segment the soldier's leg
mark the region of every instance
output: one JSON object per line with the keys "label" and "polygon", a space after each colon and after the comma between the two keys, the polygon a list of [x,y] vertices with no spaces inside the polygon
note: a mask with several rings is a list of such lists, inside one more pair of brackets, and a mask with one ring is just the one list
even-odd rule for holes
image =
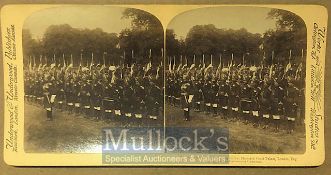
{"label": "soldier's leg", "polygon": [[102,106],[98,105],[94,107],[94,119],[96,120],[100,120],[101,118],[101,107]]}
{"label": "soldier's leg", "polygon": [[195,102],[197,111],[201,111],[201,101],[199,100]]}
{"label": "soldier's leg", "polygon": [[63,111],[63,104],[64,102],[62,98],[58,101],[57,100],[58,108],[59,109],[61,110],[59,111]]}
{"label": "soldier's leg", "polygon": [[189,107],[185,106],[187,107],[184,107],[184,121],[189,121],[190,119],[190,111]]}
{"label": "soldier's leg", "polygon": [[84,107],[84,113],[86,117],[89,117],[91,115],[90,112],[91,108],[90,104],[85,104]]}
{"label": "soldier's leg", "polygon": [[263,123],[263,129],[265,129],[269,127],[270,115],[269,111],[266,109],[263,111],[262,117]]}
{"label": "soldier's leg", "polygon": [[52,111],[52,107],[48,107],[50,108],[46,108],[47,115],[47,119],[48,121],[52,121],[53,120]]}
{"label": "soldier's leg", "polygon": [[69,109],[67,109],[70,115],[73,111],[74,105],[74,104],[71,100],[67,103],[67,108]]}
{"label": "soldier's leg", "polygon": [[217,101],[215,102],[214,102],[212,106],[214,116],[215,115],[219,114],[218,113],[218,105]]}
{"label": "soldier's leg", "polygon": [[75,114],[79,114],[80,112],[80,102],[78,102],[76,101],[74,105],[74,112]]}
{"label": "soldier's leg", "polygon": [[275,115],[271,115],[273,116],[272,121],[275,128],[275,131],[278,132],[279,131],[280,121],[280,115],[278,114],[273,114]]}

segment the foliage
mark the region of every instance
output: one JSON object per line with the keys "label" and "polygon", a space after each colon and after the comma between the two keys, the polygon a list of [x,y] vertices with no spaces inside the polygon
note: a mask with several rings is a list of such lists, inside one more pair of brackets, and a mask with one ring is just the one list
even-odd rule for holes
{"label": "foliage", "polygon": [[[52,25],[47,28],[41,40],[37,40],[32,38],[30,33],[27,29],[23,31],[23,38],[24,58],[26,65],[31,59],[28,57],[35,57],[36,63],[39,64],[39,58],[42,54],[43,59],[41,60],[44,64],[46,61],[45,57],[51,61],[55,54],[57,64],[58,63],[63,63],[63,53],[67,64],[71,61],[71,54],[73,58],[74,66],[76,66],[81,62],[83,66],[91,63],[92,52],[93,54],[93,62],[103,64],[103,58],[105,57],[106,64],[118,64],[123,63],[124,51],[126,54],[125,59],[131,59],[132,57],[131,52],[134,52],[135,61],[139,61],[143,60],[145,62],[149,61],[149,50],[152,49],[152,56],[157,57],[161,57],[161,48],[163,48],[163,30],[162,26],[156,17],[146,12],[135,9],[126,9],[123,13],[123,18],[128,18],[132,19],[132,24],[130,28],[123,29],[119,34],[113,33],[108,33],[99,28],[93,29],[82,29],[74,28],[67,24],[59,25]],[[81,55],[83,59],[80,61]]]}
{"label": "foliage", "polygon": [[[212,55],[215,57],[222,55],[224,61],[229,62],[231,57],[232,53],[234,54],[234,62],[238,63],[242,63],[242,57],[245,56],[246,63],[253,64],[254,59],[259,55],[259,47],[262,42],[262,37],[258,34],[254,34],[250,33],[244,28],[238,30],[228,29],[221,29],[217,28],[212,24],[207,25],[197,25],[192,27],[189,31],[186,37],[185,41],[180,42],[180,40],[177,41],[178,49],[177,54],[181,55],[186,55],[192,60],[193,56],[196,55],[200,62],[203,54],[205,55],[206,59]],[[172,40],[173,36],[171,35],[167,35],[167,40],[171,40],[173,42],[167,43],[167,48],[173,48],[172,44],[177,42]],[[218,63],[218,57],[213,63]],[[176,54],[177,53],[171,53],[168,49],[166,50],[172,54]]]}
{"label": "foliage", "polygon": [[290,50],[291,51],[293,59],[301,59],[302,53],[302,49],[306,51],[307,39],[307,33],[305,24],[303,20],[298,16],[291,12],[283,10],[277,9],[273,9],[268,13],[268,18],[272,18],[276,20],[276,24],[277,28],[274,30],[270,30],[266,31],[263,37],[264,45],[264,49],[266,53],[269,62],[271,62],[271,52],[274,51],[274,58],[285,64],[288,62]]}

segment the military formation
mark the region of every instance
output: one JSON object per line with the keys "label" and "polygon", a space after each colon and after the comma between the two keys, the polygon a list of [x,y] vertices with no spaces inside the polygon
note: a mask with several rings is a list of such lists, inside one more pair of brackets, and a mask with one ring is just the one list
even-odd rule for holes
{"label": "military formation", "polygon": [[217,66],[201,64],[195,66],[195,61],[190,65],[186,63],[177,66],[173,63],[169,63],[164,75],[162,63],[153,66],[151,62],[143,65],[135,64],[129,66],[119,65],[118,66],[95,64],[73,67],[72,62],[70,65],[53,63],[49,65],[42,63],[26,66],[24,72],[25,97],[27,102],[43,105],[47,113],[47,119],[52,121],[53,117],[52,111],[55,109],[97,120],[115,120],[127,124],[163,124],[164,87],[166,102],[173,106],[182,107],[184,120],[190,121],[190,110],[212,114],[219,116],[230,121],[242,121],[247,124],[251,123],[255,126],[264,128],[273,127],[277,131],[285,129],[292,133],[296,126],[304,123],[304,84],[305,78],[302,63],[296,64],[289,61],[287,65],[275,64],[268,65],[264,64],[257,66],[247,66],[243,64],[236,65],[231,61],[226,67],[221,63]]}
{"label": "military formation", "polygon": [[75,67],[71,64],[66,67],[65,63],[56,65],[55,63],[49,65],[43,64],[26,66],[24,71],[25,91],[25,97],[27,102],[43,105],[47,112],[47,120],[53,120],[52,112],[55,109],[70,113],[79,115],[96,120],[116,120],[125,124],[140,124],[144,123],[159,124],[163,124],[163,75],[161,65],[154,65],[150,62],[143,65],[134,64],[129,67],[124,65],[114,66],[100,65],[102,64]]}
{"label": "military formation", "polygon": [[216,67],[211,64],[207,67],[205,64],[195,65],[194,63],[190,65],[182,64],[176,66],[173,61],[169,63],[169,67],[166,72],[166,95],[167,103],[173,106],[182,107],[184,112],[184,120],[190,120],[190,111],[202,112],[216,116],[220,116],[225,119],[231,121],[242,121],[246,124],[251,124],[256,127],[267,128],[272,126],[276,132],[283,129],[290,133],[294,130],[296,126],[301,125],[304,121],[304,75],[302,69],[302,63],[296,64],[290,62],[286,65],[275,64],[267,65],[262,64],[258,66],[248,66],[241,64],[235,65],[232,61],[226,66],[220,64]]}

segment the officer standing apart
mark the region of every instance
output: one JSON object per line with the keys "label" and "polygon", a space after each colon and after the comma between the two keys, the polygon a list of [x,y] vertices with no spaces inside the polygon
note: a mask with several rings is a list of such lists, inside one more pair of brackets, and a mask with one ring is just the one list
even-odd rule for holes
{"label": "officer standing apart", "polygon": [[52,121],[53,119],[52,112],[52,108],[56,95],[53,95],[50,90],[51,90],[52,83],[48,83],[44,84],[43,88],[44,92],[43,99],[44,103],[44,107],[47,113],[47,121]]}

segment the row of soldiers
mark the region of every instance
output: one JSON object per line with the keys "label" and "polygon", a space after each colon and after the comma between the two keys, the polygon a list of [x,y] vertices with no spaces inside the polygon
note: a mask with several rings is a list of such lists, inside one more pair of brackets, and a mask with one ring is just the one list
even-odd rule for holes
{"label": "row of soldiers", "polygon": [[171,105],[183,107],[184,113],[184,120],[190,120],[190,109],[197,111],[204,111],[208,113],[221,114],[222,117],[231,120],[242,120],[246,123],[252,122],[254,126],[261,126],[264,128],[273,125],[277,131],[282,127],[288,129],[288,132],[292,132],[296,124],[302,124],[304,117],[304,75],[302,75],[302,64],[296,65],[289,64],[285,66],[274,64],[270,66],[262,66],[258,67],[241,65],[224,67],[210,67],[183,66],[176,69],[169,69],[166,73],[166,94],[167,100]]}
{"label": "row of soldiers", "polygon": [[163,74],[160,65],[153,66],[149,63],[145,65],[133,65],[130,67],[118,66],[92,65],[88,67],[78,67],[55,65],[42,65],[38,67],[25,69],[24,79],[25,81],[25,95],[28,101],[43,102],[45,108],[48,112],[48,119],[52,120],[52,110],[55,107],[61,110],[65,110],[71,113],[84,114],[88,117],[92,117],[98,120],[105,118],[109,119],[114,118],[125,122],[132,121],[140,121],[146,119],[155,123],[162,123],[163,107]]}

